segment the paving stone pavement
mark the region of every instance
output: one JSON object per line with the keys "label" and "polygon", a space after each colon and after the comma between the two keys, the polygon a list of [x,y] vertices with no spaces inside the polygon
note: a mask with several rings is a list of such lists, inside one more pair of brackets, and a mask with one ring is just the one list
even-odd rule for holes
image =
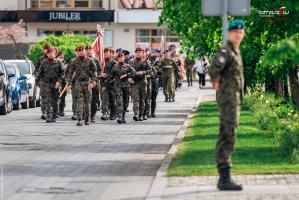
{"label": "paving stone pavement", "polygon": [[200,90],[196,87],[190,88],[184,87],[177,94],[175,103],[163,103],[162,91],[159,91],[157,118],[141,122],[133,122],[131,109],[126,124],[119,125],[114,121],[101,121],[98,114],[96,123],[89,126],[77,127],[74,121],[70,120],[71,115],[69,99],[68,95],[68,104],[65,117],[58,119],[57,123],[47,124],[40,119],[40,108],[16,111],[6,116],[0,116],[0,166],[3,170],[0,199],[11,200],[94,200],[102,199],[106,200],[115,199],[145,199],[154,177],[181,126],[194,105],[199,95],[206,95],[214,93],[211,89]]}

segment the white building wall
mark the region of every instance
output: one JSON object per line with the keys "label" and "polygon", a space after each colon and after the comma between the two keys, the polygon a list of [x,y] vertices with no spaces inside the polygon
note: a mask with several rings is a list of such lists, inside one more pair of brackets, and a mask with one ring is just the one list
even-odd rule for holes
{"label": "white building wall", "polygon": [[0,0],[0,10],[17,10],[18,8],[18,0]]}

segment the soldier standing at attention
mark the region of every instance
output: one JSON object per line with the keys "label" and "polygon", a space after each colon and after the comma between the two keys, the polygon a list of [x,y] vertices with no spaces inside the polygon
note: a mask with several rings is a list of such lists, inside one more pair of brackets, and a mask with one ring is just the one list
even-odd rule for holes
{"label": "soldier standing at attention", "polygon": [[118,61],[116,65],[114,65],[110,74],[110,79],[114,79],[116,95],[116,111],[118,118],[117,122],[120,123],[126,123],[125,116],[125,115],[128,103],[129,105],[128,99],[129,93],[130,83],[133,83],[133,80],[131,78],[135,73],[135,71],[130,65],[125,63],[125,58],[124,53],[120,52],[117,57],[118,57]]}
{"label": "soldier standing at attention", "polygon": [[163,92],[165,96],[165,102],[174,102],[175,100],[175,75],[179,73],[179,71],[178,67],[176,63],[170,56],[170,52],[167,50],[166,49],[164,53],[164,57],[162,60],[160,65],[162,70],[163,88]]}
{"label": "soldier standing at attention", "polygon": [[217,100],[220,112],[220,129],[216,146],[216,156],[217,166],[220,178],[217,186],[219,190],[242,190],[242,185],[233,182],[230,175],[231,157],[235,147],[236,131],[239,121],[239,115],[242,101],[244,84],[243,69],[243,65],[239,47],[245,35],[244,27],[245,28],[244,22],[240,20],[233,20],[228,27],[228,41],[222,45],[220,49],[217,53],[214,58],[209,72],[214,89],[217,91]]}
{"label": "soldier standing at attention", "polygon": [[143,49],[138,47],[135,51],[136,55],[134,60],[130,62],[130,64],[134,69],[136,71],[136,75],[133,78],[134,83],[132,87],[133,109],[134,113],[133,119],[136,121],[142,121],[144,120],[144,116],[143,116],[145,108],[145,102],[147,86],[147,82],[146,75],[150,75],[152,71],[150,64],[146,61],[142,59],[143,54],[144,50]]}
{"label": "soldier standing at attention", "polygon": [[57,115],[58,109],[59,87],[60,87],[64,71],[61,63],[59,60],[55,59],[55,55],[53,49],[48,49],[47,52],[47,59],[44,59],[39,67],[39,70],[38,75],[36,79],[36,85],[38,85],[42,82],[43,85],[41,89],[42,91],[42,96],[46,114],[46,123],[56,122]]}
{"label": "soldier standing at attention", "polygon": [[84,124],[89,125],[90,110],[91,98],[91,91],[96,83],[97,79],[96,67],[93,60],[90,59],[85,56],[84,46],[81,46],[76,48],[78,55],[70,64],[69,68],[69,73],[67,79],[68,86],[68,90],[71,90],[72,86],[73,75],[75,74],[74,79],[75,91],[75,96],[77,104],[76,109],[78,121],[77,126],[83,126],[82,118],[84,114]]}
{"label": "soldier standing at attention", "polygon": [[[116,115],[116,108],[115,93],[113,80],[108,80],[108,78],[113,67],[116,63],[116,62],[113,58],[115,52],[114,49],[107,49],[107,47],[104,51],[105,61],[105,66],[103,70],[103,72],[101,76],[102,86],[102,94],[103,92],[102,99],[102,112],[103,114],[101,118],[102,120],[106,120],[110,118],[110,120],[114,120],[117,118]],[[108,112],[110,108],[110,117],[108,117]]]}
{"label": "soldier standing at attention", "polygon": [[[36,78],[38,75],[39,69],[41,64],[44,59],[47,59],[47,51],[51,48],[49,44],[45,44],[43,47],[43,54],[39,59],[35,65],[35,67],[34,74]],[[46,115],[45,108],[43,104],[43,100],[42,97],[40,102],[41,106],[41,110],[42,112],[41,119],[46,120]],[[43,84],[42,82],[39,83],[40,91],[40,95],[43,96],[42,92],[42,88]]]}
{"label": "soldier standing at attention", "polygon": [[92,60],[93,60],[96,66],[97,72],[97,79],[95,87],[92,88],[92,94],[91,109],[91,113],[90,120],[91,122],[95,122],[95,116],[98,109],[99,104],[100,106],[99,93],[99,77],[101,76],[102,70],[101,66],[98,60],[95,58],[93,50],[91,46],[86,46],[85,48],[86,56]]}

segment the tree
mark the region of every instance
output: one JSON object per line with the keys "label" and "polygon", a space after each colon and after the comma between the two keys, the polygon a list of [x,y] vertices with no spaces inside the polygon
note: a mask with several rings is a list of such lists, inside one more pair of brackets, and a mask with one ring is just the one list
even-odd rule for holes
{"label": "tree", "polygon": [[9,28],[4,28],[0,27],[0,43],[9,43],[13,44],[14,47],[16,52],[16,58],[20,59],[24,57],[21,53],[20,50],[20,44],[26,36],[27,34],[26,28],[26,24],[22,21],[24,20],[20,20],[17,24],[14,24],[8,27]]}
{"label": "tree", "polygon": [[75,48],[81,45],[85,46],[87,45],[91,45],[95,39],[88,36],[80,35],[66,34],[64,35],[59,37],[52,35],[46,37],[34,45],[27,55],[27,57],[35,63],[37,62],[39,58],[43,55],[43,47],[45,44],[49,44],[54,47],[58,48],[59,50],[64,52],[65,56],[65,60],[69,60],[75,56]]}

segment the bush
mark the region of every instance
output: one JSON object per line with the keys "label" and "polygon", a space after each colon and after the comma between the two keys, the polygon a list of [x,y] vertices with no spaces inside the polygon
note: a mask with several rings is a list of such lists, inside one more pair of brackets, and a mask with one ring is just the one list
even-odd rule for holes
{"label": "bush", "polygon": [[49,44],[54,47],[55,47],[64,52],[65,56],[65,60],[69,60],[75,56],[75,48],[80,45],[91,45],[95,39],[88,36],[80,35],[64,35],[59,37],[52,35],[50,35],[35,44],[27,55],[28,58],[35,64],[38,60],[43,54],[43,47],[45,44]]}
{"label": "bush", "polygon": [[285,154],[293,160],[298,160],[299,156],[299,125],[298,112],[290,102],[287,102],[283,99],[275,99],[274,95],[265,93],[261,91],[255,91],[245,97],[246,103],[250,106],[251,110],[257,118],[258,126],[263,129],[268,131],[274,138],[277,143],[281,148],[281,152]]}

